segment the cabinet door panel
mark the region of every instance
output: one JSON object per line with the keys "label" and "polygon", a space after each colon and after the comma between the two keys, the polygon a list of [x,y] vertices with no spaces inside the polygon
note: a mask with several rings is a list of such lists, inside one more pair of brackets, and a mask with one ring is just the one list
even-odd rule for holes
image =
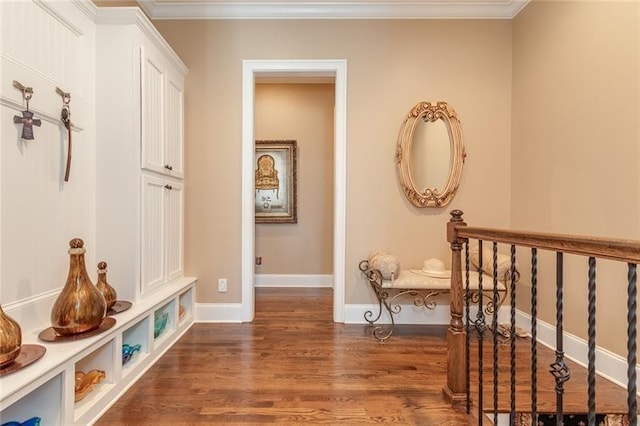
{"label": "cabinet door panel", "polygon": [[164,147],[165,129],[164,125],[165,85],[166,77],[162,60],[153,56],[148,49],[141,48],[141,107],[142,117],[141,164],[142,168],[159,172],[164,172],[165,161],[164,156]]}
{"label": "cabinet door panel", "polygon": [[165,192],[164,181],[159,179],[148,176],[142,176],[141,231],[141,294],[146,294],[153,290],[164,282],[164,255],[165,251],[164,242],[164,233],[165,221],[164,214],[165,210],[164,205]]}
{"label": "cabinet door panel", "polygon": [[183,188],[181,184],[171,183],[171,189],[165,193],[166,235],[166,254],[165,259],[167,280],[171,280],[182,276],[183,270]]}
{"label": "cabinet door panel", "polygon": [[166,90],[166,126],[165,149],[165,173],[175,177],[183,178],[183,140],[184,136],[183,119],[183,88],[181,80],[169,73]]}

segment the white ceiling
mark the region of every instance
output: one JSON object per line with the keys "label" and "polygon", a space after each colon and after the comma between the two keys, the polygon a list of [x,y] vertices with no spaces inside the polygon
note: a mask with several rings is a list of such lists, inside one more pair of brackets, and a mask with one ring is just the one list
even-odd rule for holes
{"label": "white ceiling", "polygon": [[528,4],[529,0],[398,0],[307,0],[303,1],[281,0],[277,1],[266,0],[136,0],[152,19],[512,19]]}

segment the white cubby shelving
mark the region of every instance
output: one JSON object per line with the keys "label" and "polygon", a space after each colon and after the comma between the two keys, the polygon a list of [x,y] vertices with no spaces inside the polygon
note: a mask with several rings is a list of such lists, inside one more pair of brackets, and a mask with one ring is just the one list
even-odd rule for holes
{"label": "white cubby shelving", "polygon": [[[46,353],[40,360],[16,372],[0,377],[0,424],[11,421],[23,421],[36,416],[42,418],[42,425],[85,425],[94,423],[106,410],[190,328],[194,321],[192,313],[194,309],[196,279],[184,277],[167,284],[142,300],[135,302],[131,308],[114,316],[116,323],[112,328],[98,335],[74,341],[49,343],[38,340],[37,335],[49,324],[43,324],[41,328],[23,332],[23,344],[39,344],[46,347]],[[75,371],[87,372],[93,369],[105,370],[105,378],[99,383],[81,400],[76,403],[74,397]],[[165,330],[157,339],[153,339],[153,326],[155,315],[160,312],[167,312],[169,316]],[[141,345],[141,349],[126,365],[122,366],[122,347],[124,343]],[[178,307],[185,304],[185,315],[178,322]]]}

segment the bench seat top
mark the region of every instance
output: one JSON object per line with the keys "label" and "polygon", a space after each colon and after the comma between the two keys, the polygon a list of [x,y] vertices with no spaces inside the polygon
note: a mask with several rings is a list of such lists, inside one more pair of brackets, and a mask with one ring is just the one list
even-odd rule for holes
{"label": "bench seat top", "polygon": [[[450,291],[450,278],[437,278],[426,275],[422,270],[408,269],[410,270],[400,270],[398,277],[393,280],[382,280],[382,287],[385,288],[393,289],[446,291]],[[479,290],[479,275],[477,271],[469,271],[469,288],[472,290]],[[483,286],[483,290],[492,290],[493,286],[493,277],[484,273],[482,278]],[[465,271],[462,271],[462,283],[463,289],[466,288],[466,276]],[[498,281],[498,290],[505,291],[505,283],[502,281]]]}

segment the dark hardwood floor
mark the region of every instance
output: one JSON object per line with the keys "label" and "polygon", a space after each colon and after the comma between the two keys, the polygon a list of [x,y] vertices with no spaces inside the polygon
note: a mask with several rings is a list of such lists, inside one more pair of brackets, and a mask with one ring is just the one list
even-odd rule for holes
{"label": "dark hardwood floor", "polygon": [[[371,335],[371,328],[361,325],[333,324],[332,319],[332,294],[330,289],[260,289],[256,290],[256,315],[253,324],[196,324],[99,420],[98,425],[144,424],[148,425],[175,424],[297,424],[312,423],[337,425],[352,424],[389,423],[408,425],[476,425],[477,417],[468,415],[460,408],[454,409],[442,398],[442,387],[446,380],[446,326],[399,326],[389,341],[381,345]],[[545,408],[556,402],[551,381],[547,379],[548,361],[540,359],[541,378],[539,399]],[[623,390],[605,382],[598,384],[600,394],[610,394],[602,404],[617,404],[617,413],[626,401]],[[518,375],[519,408],[526,406],[530,398],[526,368],[520,367]],[[570,402],[572,408],[585,404],[586,388],[578,382],[576,390],[569,389],[565,398],[581,402]],[[523,367],[528,361],[527,339],[520,339],[518,345]],[[508,410],[508,386],[500,386],[500,408]],[[501,364],[501,375],[506,381],[508,374],[508,357]],[[486,394],[484,407],[492,407],[492,396]],[[491,358],[487,356],[484,367],[491,367]],[[492,389],[488,381],[485,388]]]}

